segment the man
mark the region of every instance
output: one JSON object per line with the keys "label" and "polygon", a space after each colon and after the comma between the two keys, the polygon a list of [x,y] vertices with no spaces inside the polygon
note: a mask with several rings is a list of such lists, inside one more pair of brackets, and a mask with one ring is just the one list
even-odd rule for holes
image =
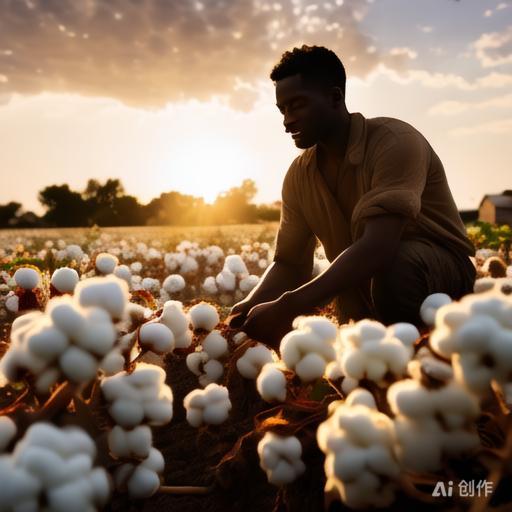
{"label": "man", "polygon": [[[400,120],[382,117],[367,119],[359,113],[348,113],[345,103],[346,70],[338,57],[331,51],[323,47],[305,45],[285,53],[269,75],[275,84],[277,106],[283,115],[285,131],[290,133],[297,147],[306,150],[292,162],[283,182],[281,217],[273,263],[269,266],[259,284],[244,300],[232,307],[231,326],[239,326],[250,336],[276,347],[296,316],[314,312],[315,308],[336,298],[339,322],[344,323],[351,319],[374,318],[386,324],[405,321],[421,326],[419,308],[425,297],[432,293],[443,292],[456,299],[472,291],[476,270],[468,257],[476,252],[467,237],[447,182],[442,163],[425,138],[412,126]],[[311,281],[313,255],[317,238],[323,245],[331,266]]]}

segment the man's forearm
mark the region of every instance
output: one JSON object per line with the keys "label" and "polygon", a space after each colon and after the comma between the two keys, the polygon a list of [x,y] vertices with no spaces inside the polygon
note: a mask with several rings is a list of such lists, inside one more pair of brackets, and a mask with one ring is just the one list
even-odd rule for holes
{"label": "man's forearm", "polygon": [[294,290],[310,279],[312,268],[289,265],[274,260],[262,276],[258,284],[249,294],[245,299],[255,305],[263,302],[267,302],[275,299],[282,295],[284,292]]}
{"label": "man's forearm", "polygon": [[392,246],[383,252],[376,251],[376,245],[367,240],[360,239],[340,254],[323,273],[301,286],[286,294],[286,299],[290,301],[300,314],[311,310],[315,307],[330,300],[344,290],[358,285],[365,280],[370,278],[389,263],[395,252]]}

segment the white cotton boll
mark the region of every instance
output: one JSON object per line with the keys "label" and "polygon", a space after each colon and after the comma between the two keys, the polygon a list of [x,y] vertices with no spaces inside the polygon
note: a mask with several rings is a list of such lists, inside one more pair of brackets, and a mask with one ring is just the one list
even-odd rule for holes
{"label": "white cotton boll", "polygon": [[211,305],[204,302],[195,305],[190,308],[189,313],[193,329],[201,328],[208,331],[212,331],[219,322],[220,321],[218,313],[215,307]]}
{"label": "white cotton boll", "polygon": [[230,270],[225,268],[215,277],[216,283],[221,291],[228,292],[233,292],[236,287],[236,276]]}
{"label": "white cotton boll", "polygon": [[248,338],[247,334],[241,331],[235,334],[232,339],[233,339],[233,341],[237,346],[241,344],[243,342],[248,339]]}
{"label": "white cotton boll", "polygon": [[87,322],[86,326],[78,331],[74,336],[74,340],[79,347],[92,353],[97,356],[104,357],[112,348],[116,339],[116,331],[107,312],[98,308],[88,308],[86,315]]}
{"label": "white cotton boll", "polygon": [[114,272],[113,272],[115,276],[126,281],[128,285],[131,285],[132,274],[130,268],[126,265],[122,264],[124,265],[119,265],[115,267]]}
{"label": "white cotton boll", "polygon": [[51,488],[47,492],[48,503],[52,511],[57,512],[65,512],[69,511],[70,503],[73,503],[73,510],[77,512],[89,512],[91,508],[92,489],[88,481],[84,479],[76,479],[78,480],[66,483],[60,486]]}
{"label": "white cotton boll", "polygon": [[39,324],[34,326],[26,335],[26,341],[29,351],[36,355],[38,357],[48,362],[51,362],[66,350],[69,344],[68,339],[63,332],[51,325],[40,322]]}
{"label": "white cotton boll", "polygon": [[130,399],[132,398],[138,401],[138,394],[134,395],[134,391],[128,380],[126,378],[128,374],[123,372],[104,379],[101,382],[101,388],[106,400],[112,402],[119,398]]}
{"label": "white cotton boll", "polygon": [[160,479],[157,473],[140,465],[138,465],[133,474],[127,483],[128,491],[130,496],[137,499],[149,497],[156,493],[160,486]]}
{"label": "white cotton boll", "polygon": [[273,362],[274,358],[272,351],[262,344],[257,344],[256,346],[248,348],[242,357],[237,360],[236,365],[238,370],[243,377],[249,379],[256,379],[259,373],[265,364]]}
{"label": "white cotton boll", "polygon": [[165,461],[163,456],[161,452],[153,446],[150,450],[148,457],[143,460],[140,465],[141,466],[151,470],[157,473],[163,473],[165,466]]}
{"label": "white cotton boll", "polygon": [[170,399],[161,399],[149,401],[144,403],[144,413],[149,425],[156,426],[161,426],[171,422],[173,415],[172,391]]}
{"label": "white cotton boll", "polygon": [[119,372],[121,372],[124,368],[125,363],[125,359],[119,350],[112,350],[102,359],[99,365],[99,369],[104,372],[105,375],[110,376],[114,375]]}
{"label": "white cotton boll", "polygon": [[239,286],[241,291],[245,293],[247,293],[253,289],[259,282],[260,278],[256,275],[250,275],[240,280]]}
{"label": "white cotton boll", "polygon": [[48,393],[51,387],[56,384],[59,379],[61,375],[59,369],[54,367],[50,367],[37,376],[35,383],[35,386],[37,393],[42,394]]}
{"label": "white cotton boll", "polygon": [[299,377],[303,382],[309,382],[317,379],[323,376],[326,366],[326,361],[319,355],[315,353],[309,353],[300,360],[295,367],[295,371]]}
{"label": "white cotton boll", "polygon": [[131,386],[141,388],[165,383],[166,373],[164,369],[153,364],[139,363],[134,372],[125,377]]}
{"label": "white cotton boll", "polygon": [[193,373],[198,376],[203,373],[201,369],[204,364],[209,360],[208,355],[204,352],[193,352],[188,354],[186,358],[186,364],[189,370]]}
{"label": "white cotton boll", "polygon": [[342,391],[347,395],[348,394],[357,388],[359,384],[359,380],[346,376],[343,379],[341,386]]}
{"label": "white cotton boll", "polygon": [[192,337],[192,332],[188,330],[175,337],[175,347],[178,348],[187,348],[191,345],[193,336]]}
{"label": "white cotton boll", "polygon": [[75,244],[70,244],[65,248],[66,254],[67,257],[72,260],[79,262],[84,258],[85,254],[80,246]]}
{"label": "white cotton boll", "polygon": [[92,489],[94,502],[101,507],[105,505],[108,501],[111,491],[111,483],[108,475],[105,469],[97,467],[90,472],[88,476],[88,481]]}
{"label": "white cotton boll", "polygon": [[75,346],[69,346],[59,359],[59,364],[64,375],[72,381],[77,383],[89,381],[90,379],[94,378],[97,372],[98,364],[97,360],[87,352]]}
{"label": "white cotton boll", "polygon": [[257,378],[256,385],[258,392],[263,399],[268,402],[276,401],[283,402],[286,400],[286,377],[276,364],[272,363],[266,363],[263,367]]}
{"label": "white cotton boll", "polygon": [[482,277],[484,278],[477,279],[474,284],[474,293],[482,293],[490,290],[494,288],[495,283],[495,279],[491,277]]}
{"label": "white cotton boll", "polygon": [[76,270],[68,267],[62,267],[55,270],[52,275],[51,279],[51,283],[59,292],[64,293],[73,293],[74,289],[76,285],[79,281],[79,276]]}
{"label": "white cotton boll", "polygon": [[330,380],[335,380],[339,379],[344,376],[340,363],[337,359],[328,363],[325,370],[325,377]]}
{"label": "white cotton boll", "polygon": [[379,322],[371,320],[365,319],[353,325],[343,328],[340,332],[340,336],[343,343],[348,346],[352,345],[355,347],[360,347],[362,343],[374,340],[380,340],[384,338],[386,334],[386,327]]}
{"label": "white cotton boll", "polygon": [[184,406],[187,412],[186,414],[187,420],[191,426],[197,427],[204,423],[218,425],[226,420],[232,406],[229,397],[228,388],[211,382],[204,390],[195,389],[184,398]]}
{"label": "white cotton boll", "polygon": [[203,365],[203,369],[204,373],[199,376],[199,383],[204,387],[213,382],[219,381],[222,376],[224,372],[224,366],[218,361],[214,359],[210,359]]}
{"label": "white cotton boll", "polygon": [[41,277],[39,272],[34,269],[30,268],[19,268],[14,274],[14,279],[17,285],[22,288],[27,290],[31,290],[37,287],[40,283]]}
{"label": "white cotton boll", "polygon": [[113,273],[115,269],[119,262],[118,258],[112,254],[106,253],[99,253],[96,257],[95,265],[97,270],[102,274],[106,275]]}
{"label": "white cotton boll", "polygon": [[152,432],[150,427],[146,425],[141,425],[130,431],[126,431],[116,424],[110,432],[108,436],[108,440],[109,448],[112,454],[117,457],[131,457],[144,458],[149,455],[152,444]]}
{"label": "white cotton boll", "polygon": [[422,319],[428,326],[434,326],[436,313],[438,309],[452,302],[452,300],[450,296],[444,293],[434,293],[425,298],[423,302],[420,307],[420,315]]}
{"label": "white cotton boll", "polygon": [[422,419],[433,415],[435,403],[429,390],[423,387],[418,381],[407,379],[395,383],[390,386],[387,393],[387,399],[394,414],[401,414],[410,418],[418,419]]}
{"label": "white cotton boll", "polygon": [[390,335],[394,337],[399,339],[405,346],[409,348],[413,348],[414,343],[420,336],[418,329],[414,325],[409,323],[401,322],[392,325],[388,327],[388,331]]}
{"label": "white cotton boll", "polygon": [[301,330],[308,330],[316,334],[323,340],[334,341],[337,335],[337,330],[336,325],[326,318],[318,316],[299,316],[294,321],[294,328]]}
{"label": "white cotton boll", "polygon": [[163,285],[164,290],[170,294],[177,293],[181,291],[185,288],[186,284],[185,279],[179,274],[171,274],[164,280]]}
{"label": "white cotton boll", "polygon": [[160,283],[158,279],[150,278],[150,277],[142,278],[141,285],[143,289],[151,292],[154,293],[158,292],[160,288]]}
{"label": "white cotton boll", "polygon": [[247,268],[243,260],[239,255],[234,254],[232,255],[228,255],[225,259],[224,268],[229,270],[233,274],[248,274]]}
{"label": "white cotton boll", "polygon": [[456,353],[452,355],[452,362],[455,380],[475,393],[487,393],[490,382],[493,377],[493,370],[490,368],[481,364],[481,355],[470,352],[460,354]]}
{"label": "white cotton boll", "polygon": [[0,507],[4,510],[15,510],[15,504],[19,504],[35,502],[36,506],[32,511],[37,511],[37,498],[42,486],[39,480],[35,478],[26,471],[18,467],[10,456],[0,456],[0,479],[2,482],[2,491],[0,494]]}
{"label": "white cotton boll", "polygon": [[175,342],[173,333],[165,324],[153,322],[151,323],[147,323],[141,326],[139,333],[139,341],[141,345],[150,349],[159,354],[170,352],[175,349]]}
{"label": "white cotton boll", "polygon": [[17,428],[15,423],[10,417],[6,416],[0,416],[0,452],[3,452],[17,433]]}
{"label": "white cotton boll", "polygon": [[141,272],[142,268],[142,263],[141,263],[137,261],[135,262],[134,262],[130,265],[130,269],[133,273],[137,274]]}
{"label": "white cotton boll", "polygon": [[342,354],[341,366],[344,374],[345,375],[353,379],[360,380],[365,376],[366,364],[366,360],[365,356],[360,350],[349,351],[348,350]]}
{"label": "white cotton boll", "polygon": [[55,297],[49,301],[46,310],[46,314],[50,316],[55,326],[69,337],[73,336],[78,332],[84,329],[86,324],[85,320],[83,317],[83,312],[78,305],[74,302],[72,297],[68,296],[64,296],[62,297]]}
{"label": "white cotton boll", "polygon": [[140,424],[144,417],[144,409],[142,404],[133,400],[122,398],[124,399],[116,399],[109,409],[109,412],[112,418],[121,426],[127,429],[132,428]]}
{"label": "white cotton boll", "polygon": [[11,336],[18,330],[34,324],[38,320],[42,319],[44,315],[41,311],[30,311],[15,318],[11,326]]}
{"label": "white cotton boll", "polygon": [[375,399],[371,392],[363,388],[356,388],[348,394],[348,395],[344,403],[348,406],[363,405],[371,409],[377,409]]}
{"label": "white cotton boll", "polygon": [[217,285],[214,277],[213,276],[209,276],[207,277],[206,277],[202,285],[202,289],[207,293],[211,295],[215,295],[218,291]]}
{"label": "white cotton boll", "polygon": [[187,256],[181,264],[179,270],[180,274],[185,274],[194,273],[198,270],[199,266],[197,262],[194,257],[188,256]]}
{"label": "white cotton boll", "polygon": [[302,447],[300,441],[294,436],[282,437],[268,431],[258,444],[257,450],[260,460],[260,466],[267,474],[268,481],[274,485],[279,486],[285,485],[292,482],[305,471],[306,467],[301,459],[302,451]]}
{"label": "white cotton boll", "polygon": [[183,309],[183,304],[179,301],[170,300],[164,303],[162,314],[159,321],[164,324],[173,331],[175,337],[188,330],[189,320]]}
{"label": "white cotton boll", "polygon": [[79,282],[75,289],[75,296],[80,305],[84,307],[93,306],[99,307],[109,312],[113,319],[119,319],[123,317],[123,314],[128,301],[129,290],[126,282],[114,276],[109,276],[105,277],[95,277]]}
{"label": "white cotton boll", "polygon": [[226,355],[228,351],[228,345],[227,341],[221,334],[219,330],[212,330],[206,337],[203,341],[202,344],[203,351],[206,352],[211,359],[219,359]]}
{"label": "white cotton boll", "polygon": [[19,310],[19,297],[12,292],[7,297],[5,300],[5,306],[7,310],[13,313],[17,313]]}

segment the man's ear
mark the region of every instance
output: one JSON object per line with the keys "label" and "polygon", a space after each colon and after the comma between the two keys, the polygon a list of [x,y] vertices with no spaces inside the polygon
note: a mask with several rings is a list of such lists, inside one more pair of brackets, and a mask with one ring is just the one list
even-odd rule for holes
{"label": "man's ear", "polygon": [[334,106],[338,106],[340,103],[344,103],[345,101],[345,96],[341,88],[337,86],[336,86],[332,88],[331,92],[331,96],[333,103]]}

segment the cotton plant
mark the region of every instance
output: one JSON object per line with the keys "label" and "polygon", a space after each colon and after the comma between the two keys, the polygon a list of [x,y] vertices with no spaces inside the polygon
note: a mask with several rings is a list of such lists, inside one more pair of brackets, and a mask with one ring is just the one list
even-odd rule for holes
{"label": "cotton plant", "polygon": [[[117,333],[112,316],[123,316],[127,301],[126,284],[116,278],[93,278],[89,289],[89,280],[80,282],[75,288],[79,291],[72,297],[68,295],[52,298],[48,303],[44,312],[34,311],[18,317],[13,323],[11,330],[11,343],[9,349],[0,361],[0,370],[8,381],[16,381],[26,373],[35,377],[35,389],[40,393],[47,393],[53,385],[65,378],[77,384],[84,384],[95,377],[104,360],[114,348]],[[105,304],[110,310],[104,309]]]}
{"label": "cotton plant", "polygon": [[465,296],[458,302],[442,307],[437,314],[435,327],[430,336],[430,343],[433,350],[442,356],[451,360],[456,380],[474,393],[486,395],[493,380],[503,387],[511,382],[512,362],[512,295],[503,293],[500,288],[493,288],[485,292]]}
{"label": "cotton plant", "polygon": [[412,355],[412,347],[417,331],[404,325],[387,328],[379,322],[372,320],[365,319],[348,326],[340,330],[341,356],[340,364],[343,375],[350,385],[349,391],[356,387],[361,379],[365,378],[374,382],[380,386],[385,386],[389,375],[394,378],[402,378],[406,373],[407,365]]}
{"label": "cotton plant", "polygon": [[185,396],[183,404],[186,410],[186,419],[191,426],[196,428],[204,424],[211,425],[218,425],[222,423],[227,419],[232,406],[229,397],[228,389],[224,386],[219,385],[215,383],[210,383],[204,390],[196,389],[192,391]]}
{"label": "cotton plant", "polygon": [[186,362],[187,366],[191,372],[198,376],[200,384],[204,387],[211,383],[219,381],[224,372],[224,366],[219,360],[224,358],[228,353],[228,345],[227,341],[218,330],[213,330],[204,338],[201,345],[196,348],[196,351],[187,355]]}
{"label": "cotton plant", "polygon": [[189,328],[189,318],[183,310],[183,305],[180,301],[170,300],[165,302],[161,315],[158,319],[159,322],[167,326],[172,332],[174,336],[174,340],[175,348],[183,349],[189,347],[192,342],[192,332]]}
{"label": "cotton plant", "polygon": [[302,445],[296,436],[280,436],[271,432],[267,432],[258,444],[257,449],[260,462],[260,467],[266,472],[268,481],[272,484],[277,486],[281,486],[289,484],[296,480],[305,471],[306,467],[302,459]]}
{"label": "cotton plant", "polygon": [[239,372],[244,378],[253,380],[257,378],[261,370],[267,363],[271,363],[277,361],[277,356],[274,351],[273,351],[261,343],[258,343],[254,346],[247,348],[243,355],[237,360],[236,365]]}
{"label": "cotton plant", "polygon": [[294,371],[303,382],[309,382],[324,376],[327,364],[337,358],[334,346],[337,335],[337,326],[324,317],[314,316],[300,316],[294,320],[293,325],[294,329],[285,335],[281,341],[280,348],[281,357],[287,368]]}
{"label": "cotton plant", "polygon": [[266,363],[262,368],[256,380],[257,391],[263,399],[268,402],[285,402],[287,393],[286,384],[286,376],[284,372],[284,365],[281,363],[270,362],[272,363]]}
{"label": "cotton plant", "polygon": [[107,502],[111,493],[111,481],[104,468],[93,466],[96,453],[96,445],[86,432],[76,427],[68,427],[60,428],[48,423],[38,422],[30,426],[11,454],[0,455],[0,476],[2,483],[2,491],[0,495],[0,509],[10,511],[39,510],[41,502],[45,502],[48,510],[59,512],[68,512],[71,504],[74,512],[88,512],[101,509]]}
{"label": "cotton plant", "polygon": [[330,416],[317,428],[317,441],[320,448],[326,455],[324,468],[327,479],[325,489],[328,495],[341,501],[349,507],[356,509],[375,507],[388,507],[393,503],[398,487],[397,483],[401,469],[394,453],[394,433],[392,420],[386,415],[373,408],[374,403],[368,395],[355,390],[357,394],[353,399],[350,393],[347,398],[348,403],[334,402],[330,407]]}
{"label": "cotton plant", "polygon": [[474,423],[480,412],[478,399],[459,384],[450,380],[441,385],[429,388],[417,379],[405,379],[390,386],[387,393],[388,402],[394,415],[395,443],[395,452],[403,467],[415,471],[436,471],[441,469],[444,456],[459,456],[470,452],[480,445],[480,441]]}

